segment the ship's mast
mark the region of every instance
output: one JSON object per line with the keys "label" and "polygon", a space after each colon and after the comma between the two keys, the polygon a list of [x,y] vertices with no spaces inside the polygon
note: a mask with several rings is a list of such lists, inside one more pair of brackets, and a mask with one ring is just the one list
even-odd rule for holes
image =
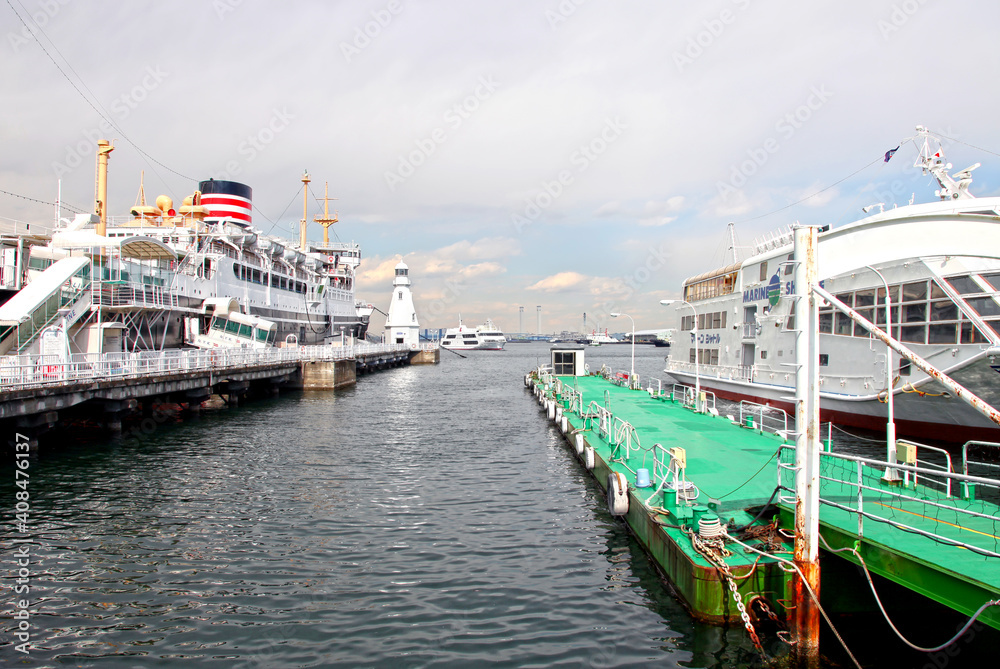
{"label": "ship's mast", "polygon": [[324,213],[322,219],[318,216],[314,218],[315,222],[323,226],[324,230],[324,234],[323,243],[326,248],[329,244],[329,227],[338,221],[338,214],[335,210],[334,218],[330,218],[328,206],[330,199],[336,200],[338,198],[328,198],[328,183],[326,181],[323,202],[324,200]]}
{"label": "ship's mast", "polygon": [[308,193],[308,185],[311,180],[307,169],[302,177],[303,189],[303,214],[300,223],[300,250],[304,253],[308,251],[307,238],[307,223]]}
{"label": "ship's mast", "polygon": [[735,236],[735,226],[734,222],[729,222],[728,226],[728,230],[730,239],[730,249],[732,253],[732,263],[734,264],[738,262],[736,243]]}

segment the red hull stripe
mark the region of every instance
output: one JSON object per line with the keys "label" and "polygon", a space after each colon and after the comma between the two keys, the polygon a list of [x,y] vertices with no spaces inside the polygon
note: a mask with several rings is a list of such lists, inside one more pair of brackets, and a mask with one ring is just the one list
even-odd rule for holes
{"label": "red hull stripe", "polygon": [[202,196],[202,204],[206,206],[213,204],[218,204],[238,206],[249,208],[251,207],[251,201],[245,198],[229,195],[207,194]]}

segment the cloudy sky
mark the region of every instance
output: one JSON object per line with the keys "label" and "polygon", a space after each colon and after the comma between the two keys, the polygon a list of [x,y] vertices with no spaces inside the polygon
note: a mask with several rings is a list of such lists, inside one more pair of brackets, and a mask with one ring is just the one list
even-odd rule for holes
{"label": "cloudy sky", "polygon": [[[83,209],[92,206],[95,139],[114,139],[109,191],[111,214],[125,214],[134,203],[142,169],[148,196],[166,192],[178,202],[208,176],[242,181],[254,188],[255,224],[267,231],[297,237],[302,171],[309,169],[317,198],[328,181],[340,220],[334,229],[341,240],[360,242],[365,255],[358,294],[386,309],[393,265],[402,257],[410,266],[422,326],[440,327],[492,318],[509,332],[519,329],[518,306],[525,306],[524,330],[534,331],[539,304],[543,331],[581,330],[583,314],[615,332],[629,327],[607,316],[616,309],[634,316],[639,330],[669,324],[660,299],[678,297],[682,279],[728,263],[726,225],[734,220],[739,244],[791,223],[842,224],[859,218],[864,205],[931,201],[934,185],[912,167],[916,149],[906,142],[888,165],[880,158],[921,124],[947,137],[947,157],[959,168],[982,161],[971,191],[980,196],[1000,194],[999,51],[994,43],[1000,8],[996,0],[849,0],[797,3],[769,0],[719,0],[695,3],[588,0],[269,2],[262,0],[144,1],[12,0],[0,6],[0,75],[5,83],[0,128],[0,190],[52,202],[61,178],[64,202]],[[52,226],[52,207],[0,193],[0,223]],[[313,197],[310,218],[321,210]]]}

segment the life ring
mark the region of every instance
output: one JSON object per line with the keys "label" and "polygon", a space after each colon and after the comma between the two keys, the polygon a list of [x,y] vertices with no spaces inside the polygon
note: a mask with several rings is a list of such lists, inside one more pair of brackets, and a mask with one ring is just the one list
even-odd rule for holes
{"label": "life ring", "polygon": [[616,472],[609,472],[608,476],[607,495],[608,511],[614,516],[623,516],[627,514],[629,505],[628,494],[628,484],[623,474]]}
{"label": "life ring", "polygon": [[328,264],[329,263],[334,263],[336,260],[335,256],[331,256],[333,255],[327,257]]}

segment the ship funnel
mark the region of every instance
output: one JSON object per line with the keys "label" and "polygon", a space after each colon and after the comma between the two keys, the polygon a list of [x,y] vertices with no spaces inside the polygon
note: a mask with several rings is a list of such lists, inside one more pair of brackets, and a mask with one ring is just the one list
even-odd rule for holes
{"label": "ship funnel", "polygon": [[96,227],[96,233],[102,236],[106,235],[107,185],[107,172],[109,155],[114,149],[110,142],[102,139],[97,141],[95,205],[95,212],[99,217],[99,221]]}

